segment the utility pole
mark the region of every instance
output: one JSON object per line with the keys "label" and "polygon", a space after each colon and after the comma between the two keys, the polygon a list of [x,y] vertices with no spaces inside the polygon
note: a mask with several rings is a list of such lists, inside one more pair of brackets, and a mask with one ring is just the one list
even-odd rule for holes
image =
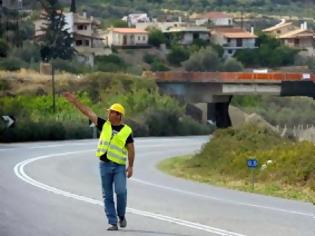
{"label": "utility pole", "polygon": [[55,80],[54,65],[53,60],[51,60],[51,68],[52,84],[52,97],[53,101],[52,105],[53,113],[57,112],[56,111],[55,95]]}

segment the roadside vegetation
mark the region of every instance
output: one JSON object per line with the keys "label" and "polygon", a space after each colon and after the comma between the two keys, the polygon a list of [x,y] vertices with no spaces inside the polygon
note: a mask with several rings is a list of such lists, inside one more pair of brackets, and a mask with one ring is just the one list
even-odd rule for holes
{"label": "roadside vegetation", "polygon": [[168,96],[159,95],[158,89],[154,81],[148,78],[144,78],[116,73],[96,73],[88,74],[81,78],[66,74],[57,75],[56,82],[56,114],[52,109],[52,98],[50,90],[50,77],[42,78],[35,78],[43,76],[33,72],[34,78],[28,70],[26,78],[19,78],[18,74],[12,73],[2,73],[0,76],[0,114],[7,114],[16,117],[16,124],[14,128],[1,130],[0,141],[4,142],[21,141],[48,140],[91,138],[93,133],[89,125],[88,120],[70,105],[62,96],[62,92],[66,90],[75,92],[83,103],[91,107],[100,117],[105,117],[107,113],[106,109],[114,102],[119,102],[123,104],[127,110],[126,123],[128,123],[133,127],[135,136],[156,136],[209,134],[211,130],[208,126],[200,124],[189,117],[185,115],[185,105]]}
{"label": "roadside vegetation", "polygon": [[231,104],[242,109],[245,113],[256,113],[262,116],[266,121],[275,126],[279,125],[282,127],[292,128],[301,125],[305,127],[310,126],[315,126],[315,103],[312,98],[302,97],[283,97],[260,95],[254,96],[237,96],[233,97]]}
{"label": "roadside vegetation", "polygon": [[230,188],[245,191],[252,191],[251,180],[251,173],[247,165],[247,160],[254,158],[258,160],[258,165],[255,171],[256,177],[254,192],[259,193],[293,199],[308,201],[315,203],[315,144],[308,142],[296,142],[294,139],[282,138],[276,133],[266,128],[249,124],[236,129],[232,128],[215,131],[212,139],[206,144],[198,154],[191,156],[179,157],[167,160],[159,164],[159,168],[164,171],[173,175],[197,181]]}

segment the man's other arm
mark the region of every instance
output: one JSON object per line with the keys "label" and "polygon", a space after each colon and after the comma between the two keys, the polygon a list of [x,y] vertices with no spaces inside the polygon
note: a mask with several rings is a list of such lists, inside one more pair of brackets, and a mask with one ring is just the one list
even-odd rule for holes
{"label": "man's other arm", "polygon": [[133,168],[135,156],[135,152],[134,143],[129,143],[128,145],[127,143],[128,157],[128,162],[127,173],[127,177],[130,178],[133,174]]}

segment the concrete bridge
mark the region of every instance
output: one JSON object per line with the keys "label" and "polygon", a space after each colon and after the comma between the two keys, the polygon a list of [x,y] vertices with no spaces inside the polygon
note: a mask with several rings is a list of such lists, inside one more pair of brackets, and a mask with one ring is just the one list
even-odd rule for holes
{"label": "concrete bridge", "polygon": [[205,122],[209,120],[215,122],[217,127],[222,128],[231,126],[231,121],[229,116],[228,109],[230,103],[233,95],[257,95],[264,94],[278,96],[306,96],[315,98],[315,74],[301,73],[287,73],[283,72],[261,73],[227,72],[157,72],[148,75],[155,78],[161,92],[175,97],[186,102],[196,104],[200,109],[204,111],[203,119]]}

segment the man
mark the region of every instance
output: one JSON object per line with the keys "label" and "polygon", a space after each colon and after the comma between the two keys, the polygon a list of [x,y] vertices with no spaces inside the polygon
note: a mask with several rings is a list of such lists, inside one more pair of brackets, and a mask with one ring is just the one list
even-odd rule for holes
{"label": "man", "polygon": [[[89,107],[83,105],[71,92],[65,92],[64,97],[86,116],[94,123],[101,132],[99,142],[97,149],[96,156],[100,158],[100,170],[105,211],[110,227],[106,230],[113,231],[118,230],[117,221],[117,215],[119,220],[119,226],[123,228],[127,226],[127,223],[125,215],[126,211],[127,198],[126,175],[129,179],[133,174],[133,167],[135,154],[134,143],[132,133],[132,129],[127,125],[122,123],[122,118],[125,114],[125,109],[121,104],[115,103],[108,110],[107,121],[97,116]],[[115,188],[117,203],[117,209],[115,206],[113,190],[113,185]],[[126,170],[126,163],[128,163],[128,166]]]}

